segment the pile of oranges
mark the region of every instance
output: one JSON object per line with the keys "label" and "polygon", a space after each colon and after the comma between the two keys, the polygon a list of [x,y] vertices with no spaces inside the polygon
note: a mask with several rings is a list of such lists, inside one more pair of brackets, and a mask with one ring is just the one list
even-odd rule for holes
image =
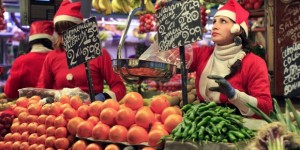
{"label": "pile of oranges", "polygon": [[[22,149],[66,149],[70,148],[75,150],[84,148],[89,149],[117,149],[117,145],[113,143],[118,142],[126,142],[129,144],[142,144],[151,146],[143,149],[152,149],[161,146],[159,142],[162,137],[168,135],[182,120],[182,112],[179,107],[170,106],[166,97],[162,95],[153,97],[149,106],[143,106],[144,99],[138,92],[129,92],[123,99],[123,105],[113,99],[109,99],[103,102],[99,101],[95,101],[89,104],[83,102],[79,96],[71,96],[65,95],[60,98],[60,101],[49,104],[40,105],[40,97],[36,96],[29,98],[21,97],[16,100],[16,104],[12,108],[16,117],[13,121],[11,128],[11,132],[4,137],[4,141],[0,141],[0,149],[11,149],[15,148]],[[98,142],[88,142],[84,140],[79,140],[75,141],[76,137],[108,141],[112,143],[105,146]]]}

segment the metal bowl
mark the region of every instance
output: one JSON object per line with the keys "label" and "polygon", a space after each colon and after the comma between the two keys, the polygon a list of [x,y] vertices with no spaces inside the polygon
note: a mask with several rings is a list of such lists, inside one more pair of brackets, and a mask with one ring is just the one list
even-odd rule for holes
{"label": "metal bowl", "polygon": [[112,62],[114,71],[121,76],[124,81],[131,83],[140,83],[144,80],[149,79],[162,81],[163,80],[167,81],[168,80],[176,73],[176,67],[175,65],[161,62],[150,61],[135,59],[113,59]]}

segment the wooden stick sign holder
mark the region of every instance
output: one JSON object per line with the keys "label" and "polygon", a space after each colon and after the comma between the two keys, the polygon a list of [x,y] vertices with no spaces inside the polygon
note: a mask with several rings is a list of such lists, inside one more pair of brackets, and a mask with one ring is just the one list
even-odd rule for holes
{"label": "wooden stick sign holder", "polygon": [[171,1],[166,3],[165,6],[157,10],[158,28],[158,39],[160,51],[172,50],[173,49],[179,47],[180,55],[180,61],[182,85],[182,91],[183,103],[184,105],[188,103],[187,98],[187,74],[185,52],[185,45],[198,41],[202,39],[201,21],[200,8],[200,4],[198,0],[192,0],[188,1]]}

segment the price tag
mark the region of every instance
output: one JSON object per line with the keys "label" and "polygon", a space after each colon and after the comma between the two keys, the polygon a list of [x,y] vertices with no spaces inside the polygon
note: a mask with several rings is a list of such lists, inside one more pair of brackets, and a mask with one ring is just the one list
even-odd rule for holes
{"label": "price tag", "polygon": [[63,32],[63,37],[64,45],[66,48],[66,53],[68,65],[69,68],[72,68],[83,63],[87,62],[92,59],[97,57],[98,56],[102,55],[101,44],[100,40],[98,36],[98,29],[97,22],[95,17],[93,17],[88,19],[82,23],[72,27],[67,30]]}

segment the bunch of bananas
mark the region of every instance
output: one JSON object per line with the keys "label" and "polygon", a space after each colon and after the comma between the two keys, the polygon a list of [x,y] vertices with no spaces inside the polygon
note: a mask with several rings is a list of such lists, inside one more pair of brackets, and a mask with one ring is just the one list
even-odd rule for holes
{"label": "bunch of bananas", "polygon": [[99,35],[99,39],[102,41],[105,41],[109,36],[107,32],[105,31],[100,31],[98,37]]}
{"label": "bunch of bananas", "polygon": [[96,9],[96,11],[97,11],[103,14],[108,15],[112,13],[113,11],[112,6],[110,2],[110,0],[92,0],[92,7]]}
{"label": "bunch of bananas", "polygon": [[128,0],[112,0],[112,2],[111,3],[113,12],[118,13],[129,13],[132,9],[130,6],[130,1]]}

